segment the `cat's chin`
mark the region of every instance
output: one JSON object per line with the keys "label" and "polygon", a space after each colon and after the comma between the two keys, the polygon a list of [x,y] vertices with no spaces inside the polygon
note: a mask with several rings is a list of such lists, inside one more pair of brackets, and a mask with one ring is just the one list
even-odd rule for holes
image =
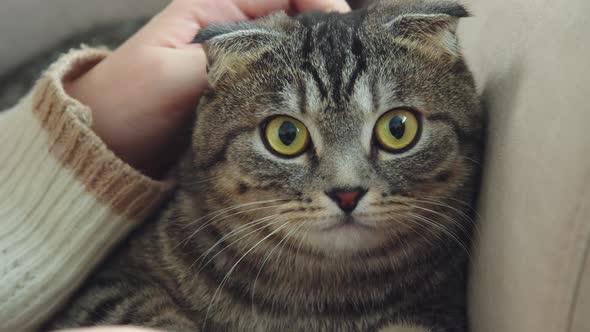
{"label": "cat's chin", "polygon": [[382,231],[377,228],[359,223],[345,222],[329,225],[311,230],[306,235],[306,240],[310,246],[319,251],[329,254],[339,255],[346,254],[354,254],[360,251],[365,251],[377,248],[383,245],[388,239],[387,235]]}

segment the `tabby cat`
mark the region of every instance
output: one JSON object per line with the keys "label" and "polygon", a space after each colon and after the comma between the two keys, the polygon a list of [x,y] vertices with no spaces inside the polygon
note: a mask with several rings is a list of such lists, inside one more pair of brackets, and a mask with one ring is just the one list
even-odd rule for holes
{"label": "tabby cat", "polygon": [[398,331],[466,332],[465,270],[473,225],[470,209],[477,183],[481,114],[473,78],[461,55],[455,32],[459,18],[469,16],[465,8],[453,1],[400,0],[379,2],[348,14],[314,13],[293,17],[280,13],[254,21],[206,27],[195,39],[207,50],[210,87],[199,102],[191,147],[178,168],[178,186],[172,198],[160,212],[118,249],[45,329],[100,325],[125,324],[157,328],[167,331]]}

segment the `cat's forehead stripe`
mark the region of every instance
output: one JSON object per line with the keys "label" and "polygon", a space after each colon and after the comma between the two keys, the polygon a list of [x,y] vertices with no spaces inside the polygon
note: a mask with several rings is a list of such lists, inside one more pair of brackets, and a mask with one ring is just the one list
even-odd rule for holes
{"label": "cat's forehead stripe", "polygon": [[307,30],[303,48],[302,53],[303,59],[306,59],[302,65],[302,69],[310,74],[316,83],[317,87],[321,94],[323,98],[327,98],[328,94],[325,85],[321,79],[317,69],[313,65],[310,60],[309,60],[312,54],[314,49],[313,36],[313,31],[310,27]]}
{"label": "cat's forehead stripe", "polygon": [[351,76],[348,84],[346,90],[348,96],[352,95],[357,80],[367,68],[367,60],[365,56],[364,47],[362,41],[359,36],[357,32],[353,34],[352,48],[352,52],[356,57],[356,66]]}
{"label": "cat's forehead stripe", "polygon": [[[306,19],[301,20],[305,30],[305,35],[302,50],[303,65],[302,69],[310,75],[314,81],[321,96],[325,99],[329,98],[328,84],[323,81],[320,73],[322,69],[329,78],[332,98],[335,103],[343,102],[343,97],[348,100],[353,93],[357,80],[367,70],[367,60],[365,55],[363,43],[358,31],[362,19],[356,16],[354,20],[344,18],[340,16],[332,16],[328,15],[321,21],[315,21],[313,15]],[[314,56],[318,57],[314,63]]]}

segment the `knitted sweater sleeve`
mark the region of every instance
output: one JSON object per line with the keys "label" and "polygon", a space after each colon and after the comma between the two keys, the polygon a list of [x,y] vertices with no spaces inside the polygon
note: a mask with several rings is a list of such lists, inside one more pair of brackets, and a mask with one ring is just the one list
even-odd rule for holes
{"label": "knitted sweater sleeve", "polygon": [[67,95],[63,87],[64,82],[74,79],[88,70],[107,55],[107,51],[84,49],[66,54],[44,74],[30,93],[13,108],[0,113],[0,331],[33,331],[63,305],[105,255],[159,204],[170,188],[170,183],[155,181],[141,174],[116,157],[90,129],[92,118],[88,108]]}

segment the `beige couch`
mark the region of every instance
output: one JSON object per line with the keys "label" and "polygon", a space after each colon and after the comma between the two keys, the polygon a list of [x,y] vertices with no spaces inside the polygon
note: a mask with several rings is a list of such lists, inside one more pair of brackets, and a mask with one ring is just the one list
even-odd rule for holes
{"label": "beige couch", "polygon": [[475,72],[489,115],[489,133],[480,210],[480,233],[474,259],[470,299],[472,323],[475,332],[590,332],[590,104],[588,99],[590,95],[590,0],[473,0],[468,2],[476,17],[465,21],[460,29],[467,57]]}
{"label": "beige couch", "polygon": [[[473,0],[466,2],[476,17],[464,21],[460,31],[467,57],[475,72],[489,115],[489,137],[480,207],[480,231],[475,252],[470,289],[471,320],[474,332],[590,332],[590,129],[590,105],[590,27],[590,0]],[[59,36],[89,24],[156,11],[167,0],[112,0],[90,1],[68,0],[3,0],[0,4],[0,71],[30,53],[45,46]]]}

